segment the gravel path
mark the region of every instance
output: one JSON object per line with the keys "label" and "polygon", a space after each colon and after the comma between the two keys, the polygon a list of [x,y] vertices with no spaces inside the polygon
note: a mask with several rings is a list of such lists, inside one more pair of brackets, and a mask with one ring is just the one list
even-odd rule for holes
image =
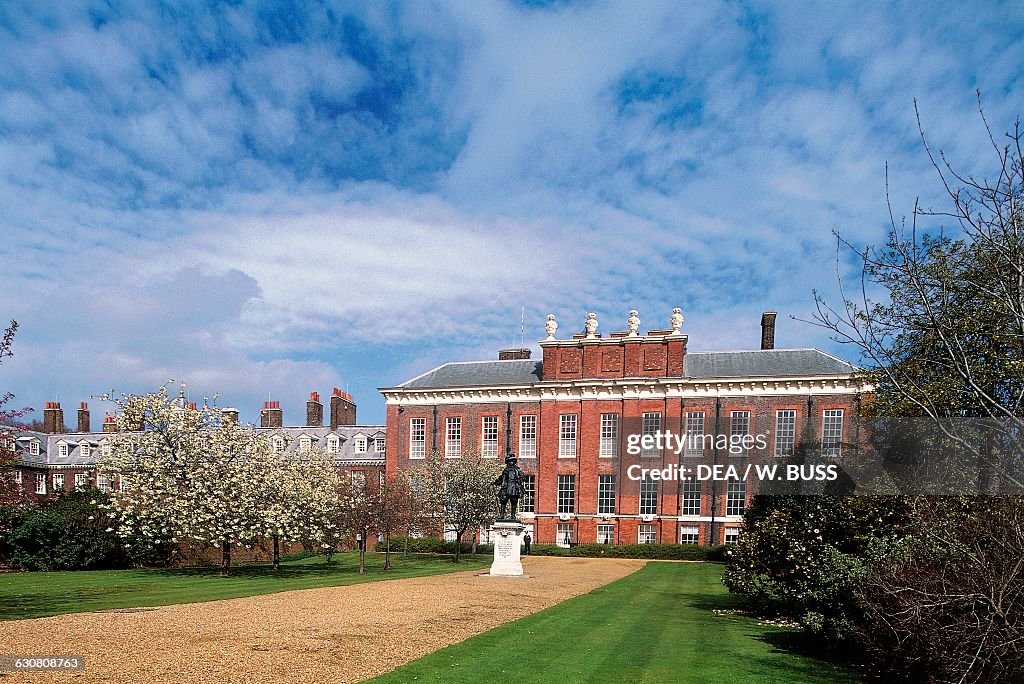
{"label": "gravel path", "polygon": [[94,612],[0,623],[0,653],[85,655],[87,671],[56,675],[37,673],[0,675],[0,682],[208,682],[212,683],[357,682],[494,627],[581,594],[632,573],[645,564],[639,560],[528,557],[523,559],[527,578],[494,578],[480,575],[481,570],[428,577],[368,583],[353,586],[293,591],[254,597],[169,606],[132,612]]}

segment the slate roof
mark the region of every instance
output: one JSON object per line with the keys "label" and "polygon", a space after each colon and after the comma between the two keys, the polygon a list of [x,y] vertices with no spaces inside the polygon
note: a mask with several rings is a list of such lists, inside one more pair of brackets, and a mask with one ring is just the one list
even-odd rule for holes
{"label": "slate roof", "polygon": [[[776,349],[772,350],[709,352],[688,352],[684,359],[684,376],[695,379],[775,377],[797,377],[850,374],[858,370],[855,366],[818,349]],[[542,380],[542,362],[535,360],[492,360],[469,362],[455,362],[444,364],[399,385],[398,389],[421,389],[534,384]]]}

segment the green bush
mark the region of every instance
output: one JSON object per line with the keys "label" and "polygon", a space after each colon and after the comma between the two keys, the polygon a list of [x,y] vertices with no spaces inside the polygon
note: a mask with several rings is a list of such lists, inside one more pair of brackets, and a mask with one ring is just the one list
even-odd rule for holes
{"label": "green bush", "polygon": [[635,544],[621,545],[599,544],[580,544],[570,548],[566,548],[551,544],[532,544],[531,554],[543,556],[587,557],[626,558],[660,560],[723,561],[725,547],[720,546],[710,547],[693,544]]}
{"label": "green bush", "polygon": [[[426,537],[408,537],[408,551],[414,553],[455,554],[456,542]],[[406,538],[400,536],[391,538],[391,553],[401,553],[405,548]],[[493,546],[489,544],[477,544],[477,554],[493,554]],[[460,552],[464,554],[472,552],[472,542],[462,541]],[[376,548],[377,552],[383,552],[385,548],[385,542],[378,542]]]}

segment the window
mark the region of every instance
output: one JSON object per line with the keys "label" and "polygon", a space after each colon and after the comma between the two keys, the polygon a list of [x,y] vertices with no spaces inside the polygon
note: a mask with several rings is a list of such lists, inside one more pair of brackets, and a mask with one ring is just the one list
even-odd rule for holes
{"label": "window", "polygon": [[518,457],[522,458],[535,458],[537,454],[537,415],[521,415],[520,420],[519,451]]}
{"label": "window", "polygon": [[446,457],[453,458],[461,457],[461,440],[462,436],[461,427],[461,417],[450,417],[446,419],[446,432],[445,453]]}
{"label": "window", "polygon": [[425,418],[411,418],[409,426],[409,458],[414,459],[420,459],[425,458],[426,453],[425,442]]}
{"label": "window", "polygon": [[285,441],[283,437],[279,435],[275,435],[272,440],[272,443],[275,453],[283,453],[285,446]]}
{"label": "window", "polygon": [[843,421],[844,413],[842,409],[828,409],[823,411],[822,424],[822,455],[837,457],[841,455],[841,445],[843,429]]}
{"label": "window", "polygon": [[731,411],[730,426],[730,431],[729,456],[747,456],[747,451],[750,421],[750,411],[744,410],[739,411]]}
{"label": "window", "polygon": [[41,473],[35,473],[35,493],[45,495],[47,490],[46,489],[46,478],[45,474]]}
{"label": "window", "polygon": [[105,492],[110,492],[110,485],[108,476],[101,473],[97,475],[97,487],[100,491]]}
{"label": "window", "polygon": [[311,450],[312,444],[312,440],[309,436],[304,436],[299,438],[299,449],[303,452],[307,452]]}
{"label": "window", "polygon": [[64,486],[64,474],[52,474],[52,487],[54,491],[63,490]]}
{"label": "window", "polygon": [[498,455],[498,416],[482,416],[481,439],[481,457],[496,458]]}
{"label": "window", "polygon": [[576,414],[564,414],[560,416],[559,447],[558,458],[575,458],[577,446],[576,440],[577,434],[577,418]]}
{"label": "window", "polygon": [[327,438],[327,453],[331,454],[335,454],[339,453],[340,449],[340,439],[336,436],[332,435]]}
{"label": "window", "polygon": [[638,544],[652,544],[657,542],[657,526],[650,524],[640,524],[638,531]]}
{"label": "window", "polygon": [[364,436],[359,436],[353,439],[354,449],[355,453],[366,453],[368,450],[368,439]]}
{"label": "window", "polygon": [[680,527],[680,537],[679,544],[699,544],[699,527]]}
{"label": "window", "polygon": [[682,489],[683,497],[681,511],[681,515],[690,515],[699,516],[701,513],[701,504],[702,482],[697,479],[684,480]]}
{"label": "window", "polygon": [[[661,413],[657,412],[646,412],[642,414],[642,430],[645,437],[649,435],[653,437],[660,432],[661,426]],[[661,455],[659,449],[652,445],[643,447],[641,457],[657,457]]]}
{"label": "window", "polygon": [[524,513],[531,513],[535,511],[535,475],[524,475],[523,481],[524,489],[524,494],[520,500],[520,511]]}
{"label": "window", "polygon": [[686,443],[684,449],[684,457],[701,457],[704,452],[704,437],[705,415],[704,411],[696,412],[686,412]]}
{"label": "window", "polygon": [[614,544],[614,525],[610,524],[597,524],[597,534],[596,541],[600,544]]}
{"label": "window", "polygon": [[640,496],[639,511],[640,515],[654,515],[657,513],[658,501],[658,482],[652,478],[648,477],[642,480],[640,486]]}
{"label": "window", "polygon": [[81,457],[86,458],[90,458],[92,450],[90,444],[82,442],[84,443],[80,443],[80,453]]}
{"label": "window", "polygon": [[58,444],[58,453],[59,457],[63,458],[67,458],[69,453],[69,445],[63,441]]}
{"label": "window", "polygon": [[724,537],[724,543],[728,545],[733,545],[737,543],[740,533],[740,529],[735,527],[725,528]]}
{"label": "window", "polygon": [[38,456],[40,453],[39,441],[33,439],[29,443],[29,451],[30,455],[34,456]]}
{"label": "window", "polygon": [[14,470],[14,481],[20,488],[23,483],[23,472],[20,470]]}
{"label": "window", "polygon": [[558,486],[557,513],[575,513],[575,475],[558,475]]}
{"label": "window", "polygon": [[794,450],[796,429],[796,411],[791,409],[781,410],[776,412],[775,440],[775,457],[791,456]]}
{"label": "window", "polygon": [[572,523],[558,523],[556,530],[556,544],[561,547],[569,547],[575,543],[574,526]]}
{"label": "window", "polygon": [[128,486],[127,482],[127,478],[122,475],[118,477],[118,491],[123,492]]}
{"label": "window", "polygon": [[746,491],[746,481],[738,478],[730,478],[727,487],[726,516],[739,516],[743,515],[745,511]]}
{"label": "window", "polygon": [[352,471],[350,477],[352,485],[357,488],[361,488],[365,487],[366,481],[366,473],[363,471]]}
{"label": "window", "polygon": [[84,489],[87,485],[87,477],[86,473],[75,473],[75,489]]}
{"label": "window", "polygon": [[598,504],[598,514],[615,514],[616,485],[615,475],[599,475]]}
{"label": "window", "polygon": [[600,436],[599,457],[616,457],[618,454],[618,433],[619,415],[615,413],[603,413],[600,419]]}
{"label": "window", "polygon": [[112,448],[111,444],[107,441],[102,441],[100,447],[101,453],[103,457],[110,457],[112,452]]}

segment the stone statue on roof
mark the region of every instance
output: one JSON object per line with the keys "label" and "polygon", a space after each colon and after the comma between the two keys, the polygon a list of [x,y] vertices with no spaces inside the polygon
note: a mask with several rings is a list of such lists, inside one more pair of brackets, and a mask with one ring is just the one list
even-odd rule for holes
{"label": "stone statue on roof", "polygon": [[670,319],[673,335],[681,334],[681,327],[684,321],[684,318],[679,307],[673,308],[673,312]]}
{"label": "stone statue on roof", "polygon": [[558,324],[555,319],[555,315],[552,313],[547,314],[547,320],[544,326],[548,340],[553,340],[556,332],[558,328]]}
{"label": "stone statue on roof", "polygon": [[629,311],[629,316],[627,320],[627,324],[629,332],[629,336],[637,336],[641,321],[638,315],[638,310],[633,309]]}
{"label": "stone statue on roof", "polygon": [[596,337],[596,333],[598,326],[597,313],[591,312],[586,314],[585,322],[586,338],[592,338]]}

